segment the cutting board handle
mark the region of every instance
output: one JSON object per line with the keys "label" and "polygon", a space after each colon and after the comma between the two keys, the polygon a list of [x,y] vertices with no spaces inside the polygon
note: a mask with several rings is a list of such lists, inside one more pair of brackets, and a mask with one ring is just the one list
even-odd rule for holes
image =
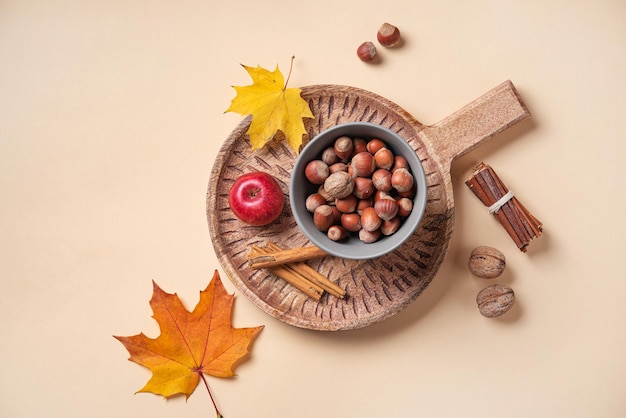
{"label": "cutting board handle", "polygon": [[449,170],[452,161],[470,151],[483,142],[530,116],[530,114],[511,81],[507,80],[439,122],[433,125],[423,127],[422,132],[428,139],[441,159],[445,170]]}

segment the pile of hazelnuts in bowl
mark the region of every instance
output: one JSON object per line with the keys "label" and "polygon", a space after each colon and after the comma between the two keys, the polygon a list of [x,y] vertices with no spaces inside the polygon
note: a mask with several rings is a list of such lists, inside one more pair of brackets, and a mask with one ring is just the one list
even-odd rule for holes
{"label": "pile of hazelnuts in bowl", "polygon": [[367,122],[351,122],[335,126],[319,134],[308,143],[297,158],[290,182],[290,204],[297,223],[308,238],[316,245],[331,254],[347,259],[366,259],[379,257],[397,248],[412,235],[423,215],[426,201],[426,181],[422,165],[412,147],[397,133],[383,126]]}

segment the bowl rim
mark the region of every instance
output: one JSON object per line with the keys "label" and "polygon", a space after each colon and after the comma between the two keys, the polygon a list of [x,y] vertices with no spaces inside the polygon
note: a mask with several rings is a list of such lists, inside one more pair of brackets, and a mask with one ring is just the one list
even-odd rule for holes
{"label": "bowl rim", "polygon": [[[376,123],[359,121],[361,122],[347,122],[335,125],[319,133],[308,142],[296,158],[289,185],[289,201],[292,213],[297,224],[304,235],[315,245],[331,255],[346,259],[357,260],[364,260],[378,258],[396,249],[406,242],[415,232],[422,219],[426,209],[427,189],[427,183],[425,173],[421,162],[415,150],[408,141],[398,133],[385,126]],[[364,243],[352,236],[347,242],[335,242],[329,239],[324,232],[320,231],[314,226],[312,214],[305,209],[304,202],[310,190],[316,187],[307,181],[304,175],[304,169],[307,163],[316,156],[320,156],[322,151],[335,139],[343,135],[368,139],[378,137],[383,140],[395,155],[403,155],[407,160],[417,185],[416,194],[413,199],[413,208],[411,213],[396,233],[384,237],[373,243]]]}

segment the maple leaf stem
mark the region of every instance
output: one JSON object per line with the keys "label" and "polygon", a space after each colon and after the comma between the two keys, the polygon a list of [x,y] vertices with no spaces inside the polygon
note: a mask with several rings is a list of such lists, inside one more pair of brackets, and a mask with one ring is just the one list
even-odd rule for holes
{"label": "maple leaf stem", "polygon": [[287,86],[292,72],[294,59],[295,59],[295,56],[292,56],[291,59],[290,67],[289,72],[287,76],[283,90],[284,92],[287,88]]}
{"label": "maple leaf stem", "polygon": [[218,408],[212,394],[207,381],[203,373],[199,371],[197,372],[204,383],[204,384],[207,390],[214,408],[217,415],[217,418],[223,418],[223,417]]}

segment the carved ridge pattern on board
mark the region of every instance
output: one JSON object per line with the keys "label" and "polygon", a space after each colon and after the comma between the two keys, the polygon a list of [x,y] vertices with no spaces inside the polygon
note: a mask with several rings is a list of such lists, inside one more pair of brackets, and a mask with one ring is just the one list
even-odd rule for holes
{"label": "carved ridge pattern on board", "polygon": [[[219,219],[212,222],[215,245],[222,263],[239,289],[258,306],[277,318],[294,325],[318,329],[347,329],[365,325],[394,314],[420,294],[432,279],[445,250],[441,244],[445,241],[447,218],[444,183],[436,165],[428,156],[416,130],[408,121],[394,114],[395,110],[368,97],[339,90],[305,91],[303,96],[308,102],[316,118],[305,120],[306,131],[305,142],[321,131],[343,122],[365,120],[380,124],[400,133],[416,150],[425,169],[428,188],[426,213],[414,236],[401,248],[378,259],[361,261],[339,260],[330,256],[308,262],[316,269],[347,290],[348,298],[341,300],[325,294],[318,303],[308,298],[290,285],[265,270],[257,271],[250,269],[247,264],[248,249],[254,244],[263,245],[266,240],[272,240],[285,247],[296,247],[310,244],[297,227],[288,202],[289,179],[296,155],[277,134],[277,141],[271,141],[262,149],[250,152],[245,125],[235,132],[230,144],[226,144],[223,159],[216,181],[220,181],[214,212],[207,215],[216,215]],[[278,180],[285,195],[285,211],[276,223],[264,228],[246,226],[236,219],[228,207],[227,194],[235,179],[245,171],[258,169],[272,173]]]}

